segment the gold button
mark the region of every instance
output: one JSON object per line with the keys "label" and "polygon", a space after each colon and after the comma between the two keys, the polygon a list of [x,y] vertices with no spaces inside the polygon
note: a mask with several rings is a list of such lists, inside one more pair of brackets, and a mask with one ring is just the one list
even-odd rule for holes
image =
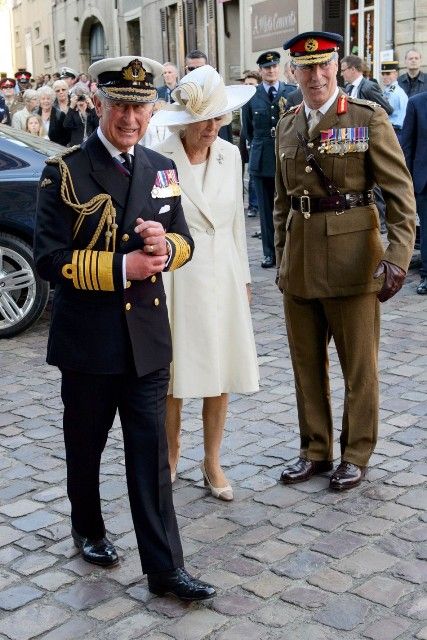
{"label": "gold button", "polygon": [[304,195],[308,195],[309,193],[309,191],[305,189],[304,190]]}
{"label": "gold button", "polygon": [[131,281],[127,280],[126,283],[125,287],[128,288],[131,286]]}
{"label": "gold button", "polygon": [[308,142],[307,145],[309,148],[313,148],[314,147],[314,143],[312,142]]}
{"label": "gold button", "polygon": [[122,241],[125,242],[127,242],[129,240],[129,236],[128,234],[124,234],[122,237]]}
{"label": "gold button", "polygon": [[151,279],[150,279],[152,283],[155,283],[157,279],[155,275],[151,276]]}
{"label": "gold button", "polygon": [[312,171],[312,167],[308,165],[305,168],[305,172],[308,173],[310,173]]}
{"label": "gold button", "polygon": [[282,161],[285,156],[285,153],[283,152],[280,157],[281,157]]}
{"label": "gold button", "polygon": [[130,303],[126,303],[125,307],[128,312],[130,310],[132,305]]}
{"label": "gold button", "polygon": [[154,299],[154,304],[155,306],[159,306],[160,302],[161,301],[157,298]]}

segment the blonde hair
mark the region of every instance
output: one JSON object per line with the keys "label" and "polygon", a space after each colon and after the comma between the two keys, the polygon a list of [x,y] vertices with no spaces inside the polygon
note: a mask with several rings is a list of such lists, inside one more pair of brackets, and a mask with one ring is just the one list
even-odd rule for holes
{"label": "blonde hair", "polygon": [[38,121],[39,125],[39,131],[37,134],[33,134],[31,135],[36,135],[39,137],[44,137],[46,134],[42,118],[39,115],[35,114],[31,114],[31,115],[27,117],[25,124],[25,131],[29,133],[31,133],[28,128],[28,124],[30,119],[34,118]]}

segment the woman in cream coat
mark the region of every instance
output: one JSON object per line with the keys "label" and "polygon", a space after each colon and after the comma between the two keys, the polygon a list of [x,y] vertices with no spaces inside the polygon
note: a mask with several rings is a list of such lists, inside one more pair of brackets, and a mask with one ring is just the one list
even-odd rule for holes
{"label": "woman in cream coat", "polygon": [[195,70],[182,79],[173,96],[176,103],[152,117],[180,129],[155,149],[174,161],[178,170],[184,213],[195,243],[192,261],[173,274],[165,274],[164,282],[167,296],[173,342],[173,357],[166,423],[172,480],[175,476],[179,457],[182,398],[203,398],[204,460],[201,465],[205,483],[215,497],[225,500],[233,500],[233,492],[221,468],[219,456],[227,411],[229,393],[250,393],[258,390],[258,367],[250,311],[250,276],[246,244],[241,175],[241,162],[238,148],[217,137],[219,128],[230,119],[229,113],[252,97],[253,89],[244,87],[225,88],[221,78],[208,64]]}

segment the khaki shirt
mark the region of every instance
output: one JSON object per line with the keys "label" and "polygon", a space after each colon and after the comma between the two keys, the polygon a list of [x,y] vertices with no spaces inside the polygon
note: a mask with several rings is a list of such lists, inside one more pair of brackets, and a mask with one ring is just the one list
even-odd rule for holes
{"label": "khaki shirt", "polygon": [[[279,286],[288,293],[305,298],[345,296],[376,291],[382,287],[382,278],[374,279],[373,274],[380,260],[384,259],[397,265],[406,271],[412,255],[415,233],[415,202],[411,177],[406,167],[404,157],[394,131],[384,110],[374,103],[346,97],[347,104],[345,113],[338,114],[337,106],[341,93],[309,137],[304,108],[293,108],[280,119],[276,132],[276,193],[274,213],[276,257],[279,273]],[[345,210],[313,213],[306,219],[300,211],[292,211],[290,196],[322,197],[328,195],[315,171],[306,171],[307,164],[304,152],[297,138],[298,131],[313,144],[312,149],[325,174],[332,179],[341,194],[367,192],[377,183],[382,190],[386,205],[386,222],[388,230],[388,246],[384,249],[381,238],[378,211],[374,204]],[[369,136],[368,147],[365,151],[338,153],[320,153],[320,130],[367,127]]]}

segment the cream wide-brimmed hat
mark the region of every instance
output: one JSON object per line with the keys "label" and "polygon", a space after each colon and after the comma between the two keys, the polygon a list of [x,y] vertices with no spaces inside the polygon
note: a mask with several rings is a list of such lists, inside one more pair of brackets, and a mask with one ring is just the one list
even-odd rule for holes
{"label": "cream wide-brimmed hat", "polygon": [[172,92],[172,97],[175,101],[154,114],[151,119],[152,124],[158,126],[180,126],[219,117],[240,108],[254,95],[256,88],[251,85],[237,85],[225,86],[222,78],[214,68],[209,65],[205,65],[195,69],[183,77],[176,88]]}

